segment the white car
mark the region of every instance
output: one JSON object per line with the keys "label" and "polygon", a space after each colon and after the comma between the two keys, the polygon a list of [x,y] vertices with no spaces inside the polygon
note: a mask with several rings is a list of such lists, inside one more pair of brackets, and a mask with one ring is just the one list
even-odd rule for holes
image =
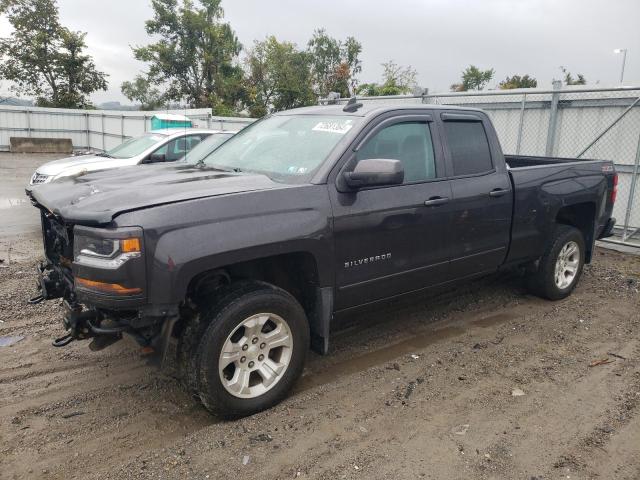
{"label": "white car", "polygon": [[235,132],[216,130],[175,128],[171,129],[153,130],[142,136],[130,139],[118,146],[103,153],[75,156],[52,161],[41,165],[31,177],[29,186],[35,186],[67,177],[84,175],[85,173],[136,165],[144,163],[172,162],[181,159],[193,148],[207,137],[220,135],[226,138]]}

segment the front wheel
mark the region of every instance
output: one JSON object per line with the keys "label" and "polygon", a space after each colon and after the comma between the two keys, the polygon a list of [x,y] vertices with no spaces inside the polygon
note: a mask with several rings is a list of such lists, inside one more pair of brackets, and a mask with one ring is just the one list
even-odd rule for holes
{"label": "front wheel", "polygon": [[203,404],[211,412],[229,417],[249,415],[271,407],[283,399],[302,372],[309,343],[309,327],[304,311],[295,298],[280,288],[261,282],[249,282],[217,304],[215,310],[205,313],[208,326],[198,348],[197,358],[198,368],[198,391]]}
{"label": "front wheel", "polygon": [[540,262],[538,270],[529,278],[529,286],[535,294],[551,300],[557,300],[567,297],[573,290],[578,282],[583,270],[585,255],[585,243],[581,232],[574,227],[563,225],[558,225],[550,242]]}

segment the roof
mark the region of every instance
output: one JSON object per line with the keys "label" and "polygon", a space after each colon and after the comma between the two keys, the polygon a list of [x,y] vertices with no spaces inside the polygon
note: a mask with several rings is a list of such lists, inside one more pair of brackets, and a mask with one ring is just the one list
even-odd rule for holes
{"label": "roof", "polygon": [[172,127],[170,128],[156,129],[146,132],[151,134],[170,135],[176,135],[182,133],[194,133],[219,134],[223,133],[227,134],[234,134],[238,132],[234,130],[203,129],[205,128],[179,127]]}
{"label": "roof", "polygon": [[151,118],[156,118],[162,120],[168,121],[172,121],[191,122],[191,120],[187,117],[183,115],[168,113],[158,113],[160,114],[156,114]]}
{"label": "roof", "polygon": [[303,115],[339,115],[367,117],[390,111],[405,110],[422,110],[429,111],[445,109],[468,111],[479,111],[481,109],[456,106],[429,104],[410,104],[380,105],[374,100],[369,100],[354,112],[344,112],[345,104],[337,105],[313,106],[299,108],[280,112],[275,115],[290,115],[294,114]]}

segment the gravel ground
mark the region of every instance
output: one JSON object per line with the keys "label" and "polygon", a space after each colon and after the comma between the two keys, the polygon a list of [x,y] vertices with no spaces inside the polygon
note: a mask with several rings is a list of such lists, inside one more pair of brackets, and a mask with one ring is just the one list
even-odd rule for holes
{"label": "gravel ground", "polygon": [[51,339],[62,334],[59,303],[26,304],[34,290],[34,266],[41,249],[37,233],[0,241],[0,336],[25,336],[13,346],[0,348],[0,479],[132,478],[255,479],[313,478],[318,479],[463,479],[640,478],[640,257],[599,248],[574,295],[560,302],[547,302],[526,294],[518,278],[502,274],[433,295],[420,295],[348,317],[346,327],[334,334],[330,356],[311,355],[305,373],[291,396],[272,410],[237,421],[223,421],[208,414],[196,401],[184,393],[175,379],[155,368],[133,343],[125,340],[101,352],[91,352],[83,341],[58,350],[50,346]]}
{"label": "gravel ground", "polygon": [[54,301],[31,306],[25,302],[34,292],[34,267],[42,250],[35,211],[23,198],[23,188],[36,166],[53,157],[0,155],[0,336],[25,336],[13,346],[0,347],[0,479],[128,479],[228,478],[261,479],[313,478],[318,479],[478,479],[640,478],[640,256],[599,248],[574,295],[560,302],[547,302],[527,294],[516,276],[498,275],[435,294],[420,295],[348,317],[345,327],[333,334],[331,355],[324,357],[311,354],[304,374],[292,395],[279,406],[249,418],[231,422],[212,417],[181,389],[176,378],[158,370],[133,342],[124,340],[101,352],[89,352],[86,342],[75,342],[62,350],[51,347],[51,339],[62,334],[60,305]]}

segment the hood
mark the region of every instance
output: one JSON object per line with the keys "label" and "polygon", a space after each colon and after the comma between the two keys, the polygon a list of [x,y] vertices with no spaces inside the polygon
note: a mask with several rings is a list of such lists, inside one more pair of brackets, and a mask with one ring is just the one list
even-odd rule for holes
{"label": "hood", "polygon": [[82,155],[65,158],[48,162],[38,167],[36,171],[40,174],[51,176],[54,176],[59,174],[66,170],[85,167],[90,171],[100,168],[101,163],[112,167],[122,166],[120,165],[130,163],[131,165],[130,159],[116,159],[102,156],[87,154],[89,155]]}
{"label": "hood", "polygon": [[259,190],[288,187],[260,174],[225,172],[209,168],[200,168],[190,164],[182,163],[169,165],[142,165],[90,174],[38,186],[28,193],[36,203],[60,217],[67,222],[88,225],[102,225],[110,223],[115,216],[121,213],[159,205],[201,198]]}

